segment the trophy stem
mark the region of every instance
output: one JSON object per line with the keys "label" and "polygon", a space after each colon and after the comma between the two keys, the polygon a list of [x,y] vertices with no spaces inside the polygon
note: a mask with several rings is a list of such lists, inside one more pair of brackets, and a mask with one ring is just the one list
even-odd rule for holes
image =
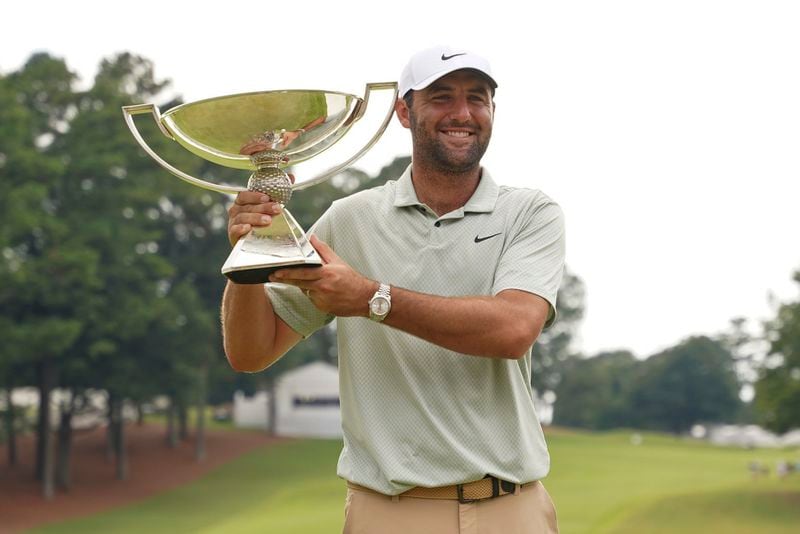
{"label": "trophy stem", "polygon": [[288,202],[292,195],[292,185],[288,175],[279,165],[288,161],[286,153],[275,149],[268,149],[255,153],[250,156],[252,162],[257,170],[249,177],[248,190],[268,194],[272,200],[284,205]]}
{"label": "trophy stem", "polygon": [[[281,214],[273,216],[271,224],[266,227],[256,228],[239,240],[222,270],[223,274],[235,282],[249,284],[266,282],[270,273],[277,269],[296,266],[318,266],[322,264],[321,259],[311,244],[306,234],[288,210],[284,209]],[[275,149],[267,149],[251,155],[251,160],[256,168],[248,183],[248,189],[269,195],[272,200],[284,205],[292,196],[292,185],[287,173],[278,166],[288,161],[285,153]]]}
{"label": "trophy stem", "polygon": [[302,255],[306,258],[317,258],[321,264],[321,262],[316,251],[311,244],[307,235],[288,210],[284,210],[283,215],[287,220],[289,231],[291,232],[296,244]]}

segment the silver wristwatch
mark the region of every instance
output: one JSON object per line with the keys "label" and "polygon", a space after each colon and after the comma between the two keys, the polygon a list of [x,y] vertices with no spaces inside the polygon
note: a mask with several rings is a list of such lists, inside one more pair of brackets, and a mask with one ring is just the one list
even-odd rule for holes
{"label": "silver wristwatch", "polygon": [[378,289],[369,302],[369,318],[377,322],[382,322],[390,312],[391,308],[391,301],[390,286],[387,284],[381,283]]}

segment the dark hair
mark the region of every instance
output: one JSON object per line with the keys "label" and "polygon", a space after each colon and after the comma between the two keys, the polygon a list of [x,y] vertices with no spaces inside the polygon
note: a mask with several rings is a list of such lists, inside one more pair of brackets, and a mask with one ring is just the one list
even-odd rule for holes
{"label": "dark hair", "polygon": [[407,107],[411,109],[413,102],[413,96],[414,90],[410,90],[402,97],[405,102]]}

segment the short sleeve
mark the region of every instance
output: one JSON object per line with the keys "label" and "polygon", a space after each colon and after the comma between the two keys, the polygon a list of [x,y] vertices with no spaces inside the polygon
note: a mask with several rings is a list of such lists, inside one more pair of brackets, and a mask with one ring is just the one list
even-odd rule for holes
{"label": "short sleeve", "polygon": [[536,294],[548,301],[551,308],[544,328],[548,327],[556,320],[556,305],[558,289],[563,276],[565,256],[565,230],[563,213],[560,207],[545,195],[539,192],[534,196],[526,198],[527,202],[517,210],[516,218],[512,224],[511,238],[507,243],[499,262],[492,290],[495,295],[506,289],[516,289]]}
{"label": "short sleeve", "polygon": [[[292,285],[277,283],[265,283],[265,290],[275,312],[289,327],[302,336],[306,338],[333,320],[334,316],[319,310],[305,294],[298,288]],[[331,209],[324,213],[308,233],[313,234],[327,243],[331,244]]]}

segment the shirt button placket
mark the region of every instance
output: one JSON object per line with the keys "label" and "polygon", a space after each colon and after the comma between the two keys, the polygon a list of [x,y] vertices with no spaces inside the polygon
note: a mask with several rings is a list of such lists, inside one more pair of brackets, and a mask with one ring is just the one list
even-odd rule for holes
{"label": "shirt button placket", "polygon": [[436,249],[440,249],[442,242],[444,238],[445,226],[445,222],[438,218],[437,214],[432,214],[433,218],[433,223],[431,229],[429,241],[430,245]]}

